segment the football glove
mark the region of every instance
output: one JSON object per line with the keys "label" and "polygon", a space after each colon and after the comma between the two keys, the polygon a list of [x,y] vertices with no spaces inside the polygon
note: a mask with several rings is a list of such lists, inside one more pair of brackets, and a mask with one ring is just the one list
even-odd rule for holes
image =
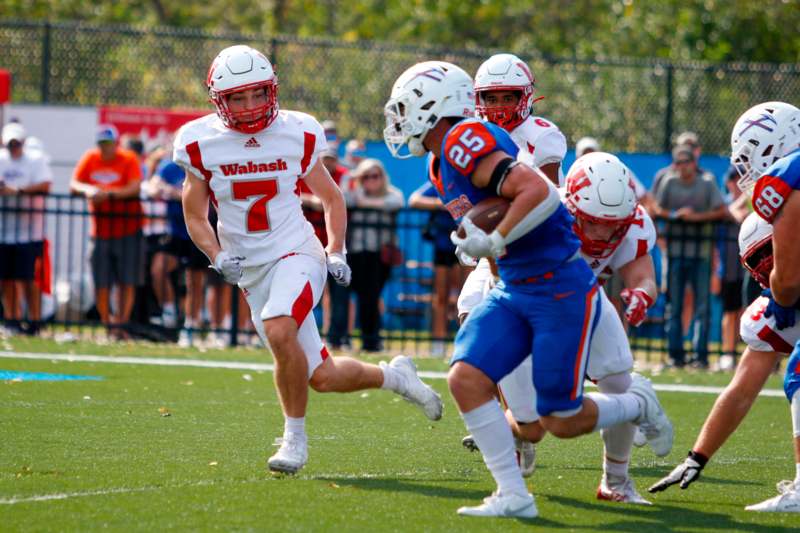
{"label": "football glove", "polygon": [[769,298],[769,302],[764,312],[764,317],[769,318],[774,315],[777,329],[780,330],[793,327],[795,323],[796,312],[794,307],[785,307],[775,302],[770,289],[764,289],[760,295]]}
{"label": "football glove", "polygon": [[478,263],[477,259],[463,252],[460,248],[456,245],[455,254],[459,262],[462,266],[471,267],[475,267]]}
{"label": "football glove", "polygon": [[680,464],[672,470],[669,475],[663,478],[648,489],[649,493],[654,493],[664,491],[669,487],[679,483],[681,489],[686,489],[689,485],[700,477],[700,474],[708,460],[704,455],[690,451],[688,457]]}
{"label": "football glove", "polygon": [[653,305],[653,300],[644,289],[639,288],[631,289],[625,289],[621,290],[620,297],[627,306],[625,312],[625,316],[630,325],[635,327],[640,325],[645,319],[648,308]]}
{"label": "football glove", "polygon": [[231,284],[236,284],[241,278],[243,274],[243,268],[241,263],[246,257],[236,256],[232,256],[223,250],[218,253],[214,260],[214,264],[208,267],[219,273],[223,277],[225,281]]}
{"label": "football glove", "polygon": [[464,217],[461,224],[465,232],[465,237],[462,238],[458,236],[456,231],[451,232],[450,236],[452,243],[458,247],[462,253],[466,254],[474,258],[485,257],[497,257],[505,253],[505,241],[501,234],[496,230],[489,234],[476,226],[468,217]]}
{"label": "football glove", "polygon": [[327,255],[326,262],[328,272],[330,273],[336,283],[342,286],[347,286],[350,284],[352,274],[351,269],[347,263],[345,255],[342,253],[331,253]]}

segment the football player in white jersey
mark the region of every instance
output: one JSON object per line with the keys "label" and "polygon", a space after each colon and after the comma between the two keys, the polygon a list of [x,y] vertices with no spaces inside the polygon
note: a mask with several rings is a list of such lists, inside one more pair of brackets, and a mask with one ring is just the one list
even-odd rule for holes
{"label": "football player in white jersey", "polygon": [[[305,417],[309,386],[320,392],[347,392],[370,388],[387,388],[420,407],[432,421],[441,418],[442,404],[438,395],[417,377],[415,365],[407,356],[397,356],[388,364],[370,365],[348,357],[330,357],[320,338],[312,311],[321,296],[327,272],[342,286],[350,283],[350,271],[345,258],[346,209],[342,195],[318,157],[327,147],[322,127],[311,115],[278,109],[277,80],[270,62],[259,51],[240,44],[224,49],[211,64],[207,80],[210,98],[217,112],[185,124],[176,135],[173,159],[188,171],[183,193],[184,213],[191,238],[228,282],[240,286],[250,306],[252,319],[262,340],[270,347],[275,361],[275,381],[286,422],[280,448],[268,461],[270,470],[294,474],[308,461]],[[329,245],[325,251],[303,215],[297,185],[301,178],[322,202],[325,214]],[[209,199],[218,211],[219,243],[206,217]]]}
{"label": "football player in white jersey", "polygon": [[[795,344],[800,340],[800,311],[795,311],[796,320],[793,326],[783,329],[777,328],[775,316],[765,312],[770,299],[762,295],[751,303],[743,315],[740,326],[740,335],[747,346],[731,381],[715,402],[687,458],[669,474],[650,488],[650,492],[659,492],[678,482],[683,490],[700,477],[701,472],[707,463],[734,432],[747,414],[759,393],[781,359],[791,353]],[[752,212],[741,225],[739,236],[740,257],[743,265],[764,288],[769,287],[770,275],[773,266],[772,243],[772,226]],[[781,495],[758,505],[749,506],[747,510],[762,511],[787,511],[800,512],[800,493],[790,485],[800,486],[800,395],[795,394],[791,401],[791,407],[796,467],[796,475],[794,481],[779,484],[779,490],[785,487]],[[782,503],[794,503],[789,509],[775,509]],[[800,369],[788,368],[787,373],[794,372],[796,380],[800,374]]]}
{"label": "football player in white jersey", "polygon": [[[574,229],[582,243],[582,254],[602,283],[615,271],[619,271],[626,286],[621,295],[626,305],[625,316],[630,325],[637,326],[642,323],[657,294],[653,264],[649,252],[655,244],[656,234],[653,223],[642,206],[637,203],[629,169],[615,156],[601,152],[593,152],[578,159],[569,170],[563,195],[565,203],[576,218]],[[590,348],[590,356],[587,373],[603,393],[625,393],[632,382],[633,358],[622,322],[603,291],[600,318]],[[523,472],[529,476],[533,471],[535,458],[534,444],[545,436],[536,411],[536,392],[531,381],[531,359],[529,358],[499,383],[500,394],[507,406],[507,417],[517,438],[518,453]],[[635,426],[627,422],[601,431],[605,445],[604,473],[597,491],[598,499],[630,503],[649,504],[636,490],[628,472]],[[468,313],[483,297],[493,280],[488,262],[482,260],[466,282],[459,299],[459,316]],[[656,437],[651,428],[640,426],[646,436],[650,435],[654,450],[660,457],[670,452],[672,441],[672,427],[668,428],[667,434]],[[467,437],[463,445],[470,447],[472,441]]]}
{"label": "football player in white jersey", "polygon": [[476,104],[476,114],[481,118],[498,125],[507,131],[520,149],[517,159],[539,169],[557,186],[563,186],[563,174],[561,163],[566,153],[567,146],[565,137],[555,124],[543,118],[532,115],[535,98],[535,78],[528,65],[515,55],[505,53],[492,56],[480,66],[475,76],[474,85]]}

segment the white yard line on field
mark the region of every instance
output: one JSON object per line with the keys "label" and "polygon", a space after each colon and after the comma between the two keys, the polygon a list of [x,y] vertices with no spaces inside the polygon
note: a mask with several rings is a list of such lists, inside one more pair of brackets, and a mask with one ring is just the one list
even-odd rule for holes
{"label": "white yard line on field", "polygon": [[[0,351],[0,358],[15,359],[49,360],[58,361],[121,364],[213,368],[262,371],[274,371],[274,365],[262,363],[173,358],[112,356],[21,352]],[[723,391],[723,387],[680,384],[665,384],[655,383],[654,387],[656,391],[710,394],[718,394]],[[431,379],[446,379],[446,373],[439,371],[419,371],[419,377]],[[785,397],[783,390],[775,389],[763,389],[759,396],[776,397]]]}

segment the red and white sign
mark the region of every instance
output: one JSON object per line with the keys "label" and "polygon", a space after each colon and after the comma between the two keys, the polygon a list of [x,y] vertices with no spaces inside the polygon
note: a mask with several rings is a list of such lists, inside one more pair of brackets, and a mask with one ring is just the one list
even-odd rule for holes
{"label": "red and white sign", "polygon": [[119,106],[98,106],[98,120],[100,124],[111,124],[115,126],[121,135],[126,133],[153,138],[161,135],[174,133],[184,124],[196,118],[209,114],[212,110],[199,111],[195,110],[170,110],[154,108]]}

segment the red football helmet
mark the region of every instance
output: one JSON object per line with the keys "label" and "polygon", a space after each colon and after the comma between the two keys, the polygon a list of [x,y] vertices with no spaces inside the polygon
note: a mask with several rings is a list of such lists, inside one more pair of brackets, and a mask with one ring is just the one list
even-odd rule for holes
{"label": "red football helmet", "polygon": [[[475,77],[475,84],[476,112],[479,117],[498,125],[509,131],[513,130],[531,114],[534,102],[535,82],[534,76],[528,66],[516,56],[511,54],[496,54],[483,63],[479,68]],[[486,93],[500,90],[514,91],[519,93],[520,98],[515,106],[486,106],[484,97]]]}
{"label": "red football helmet", "polygon": [[[251,134],[262,130],[270,125],[278,115],[279,106],[277,100],[278,81],[272,66],[268,59],[258,51],[246,45],[235,45],[227,48],[220,52],[212,63],[208,73],[207,82],[210,100],[216,107],[218,115],[226,127],[245,133]],[[255,88],[264,88],[266,96],[265,104],[256,108],[238,112],[231,111],[228,104],[228,97],[234,93]]]}
{"label": "red football helmet", "polygon": [[769,288],[770,284],[769,278],[773,267],[772,232],[772,226],[755,213],[751,213],[741,225],[738,239],[741,263],[759,283],[763,288]]}

